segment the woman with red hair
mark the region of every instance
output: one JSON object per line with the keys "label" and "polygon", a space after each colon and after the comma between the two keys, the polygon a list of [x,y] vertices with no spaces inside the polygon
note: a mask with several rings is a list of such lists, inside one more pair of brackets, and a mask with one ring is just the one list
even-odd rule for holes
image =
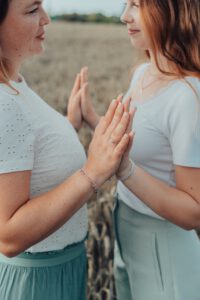
{"label": "woman with red hair", "polygon": [[[134,73],[127,96],[131,96],[131,106],[137,109],[132,125],[135,135],[132,148],[124,157],[117,174],[119,179],[114,214],[114,221],[116,236],[115,259],[115,276],[118,300],[200,300],[200,242],[194,229],[200,227],[200,55],[200,0],[128,0],[121,21],[127,25],[127,30],[133,47],[146,52],[147,62],[139,66]],[[83,114],[90,110],[87,101],[82,101],[82,108]]]}
{"label": "woman with red hair", "polygon": [[133,146],[130,152],[130,160],[126,154],[121,165],[124,173],[124,168],[132,171],[130,176],[124,180],[119,182],[117,188],[116,206],[114,214],[116,237],[115,262],[115,275],[118,299],[135,300],[200,300],[199,286],[200,282],[200,242],[194,229],[200,227],[200,76],[200,0],[128,0],[121,19],[127,26],[128,34],[134,48],[146,50],[148,61],[137,68],[133,76],[128,93],[132,98],[131,105],[137,109],[133,123],[133,128],[135,135]]}

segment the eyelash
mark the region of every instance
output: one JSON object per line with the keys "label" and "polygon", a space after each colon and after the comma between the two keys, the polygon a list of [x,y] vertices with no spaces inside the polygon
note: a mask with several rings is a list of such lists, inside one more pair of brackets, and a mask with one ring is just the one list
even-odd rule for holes
{"label": "eyelash", "polygon": [[[133,2],[131,2],[131,6],[133,6],[137,8],[139,8],[139,5],[138,5]],[[127,2],[125,2],[124,5],[127,6]]]}
{"label": "eyelash", "polygon": [[36,8],[29,12],[29,14],[33,14],[37,12],[39,8],[38,6],[37,8]]}

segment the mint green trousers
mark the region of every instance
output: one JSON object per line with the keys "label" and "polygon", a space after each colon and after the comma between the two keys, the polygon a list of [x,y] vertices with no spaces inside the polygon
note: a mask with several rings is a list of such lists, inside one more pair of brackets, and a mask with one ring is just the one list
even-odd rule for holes
{"label": "mint green trousers", "polygon": [[163,221],[152,217],[141,214],[133,210],[117,198],[114,213],[114,223],[116,239],[114,264],[115,280],[118,300],[200,300],[200,242],[195,231],[187,231],[180,228],[167,221]]}
{"label": "mint green trousers", "polygon": [[13,258],[8,258],[0,254],[0,299],[3,300],[86,300],[86,254],[84,242],[81,242],[76,244],[69,246],[62,250],[43,253],[23,253]]}

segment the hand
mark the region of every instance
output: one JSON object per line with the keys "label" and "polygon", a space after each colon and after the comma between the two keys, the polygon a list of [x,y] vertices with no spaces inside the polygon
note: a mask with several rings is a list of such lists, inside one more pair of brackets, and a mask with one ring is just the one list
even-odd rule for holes
{"label": "hand", "polygon": [[[129,143],[127,147],[126,151],[125,151],[118,169],[116,173],[116,176],[119,178],[125,177],[127,172],[131,169],[131,162],[129,156],[130,151],[133,143],[134,137],[134,133],[131,131],[133,119],[136,112],[136,108],[134,108],[130,113],[130,119],[129,124],[127,130],[129,133],[130,131],[129,137],[130,135],[129,142]],[[129,100],[125,102],[125,111],[129,111],[130,104]]]}
{"label": "hand", "polygon": [[81,105],[82,115],[85,122],[93,129],[96,127],[100,120],[100,116],[96,113],[93,105],[92,100],[89,93],[88,76],[88,69],[89,68],[85,67],[83,68],[82,68],[80,76],[81,76],[81,91],[82,89],[81,98]]}
{"label": "hand", "polygon": [[96,129],[91,143],[89,147],[88,155],[88,159],[84,167],[85,170],[98,186],[102,185],[102,184],[114,174],[119,167],[122,157],[128,146],[130,138],[129,132],[127,132],[129,124],[130,118],[130,114],[124,110],[124,106],[120,101],[114,100],[110,105],[105,117],[102,117]]}
{"label": "hand", "polygon": [[68,105],[68,110],[67,108],[68,113],[67,117],[75,129],[78,130],[81,128],[83,120],[81,110],[81,96],[82,92],[81,87],[81,76],[79,72],[76,77],[75,81],[71,94],[69,98]]}

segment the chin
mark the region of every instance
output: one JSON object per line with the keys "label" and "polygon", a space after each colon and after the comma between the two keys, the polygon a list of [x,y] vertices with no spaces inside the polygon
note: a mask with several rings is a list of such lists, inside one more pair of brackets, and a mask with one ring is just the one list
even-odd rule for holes
{"label": "chin", "polygon": [[135,49],[142,50],[146,50],[148,48],[146,44],[142,41],[136,40],[131,38],[131,44]]}
{"label": "chin", "polygon": [[42,47],[38,47],[34,49],[32,49],[29,53],[29,58],[33,56],[43,54],[45,50],[44,46],[40,46]]}

